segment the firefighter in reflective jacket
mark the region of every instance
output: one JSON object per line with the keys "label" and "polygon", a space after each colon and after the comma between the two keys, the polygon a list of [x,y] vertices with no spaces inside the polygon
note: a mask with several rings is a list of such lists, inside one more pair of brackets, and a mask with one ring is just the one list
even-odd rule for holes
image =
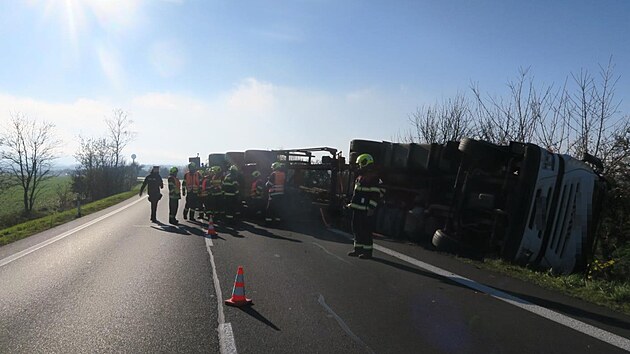
{"label": "firefighter in reflective jacket", "polygon": [[211,173],[209,181],[206,181],[208,191],[209,197],[209,205],[208,209],[207,214],[211,214],[215,219],[221,218],[223,213],[223,191],[222,186],[223,178],[221,168],[220,166],[211,166]]}
{"label": "firefighter in reflective jacket", "polygon": [[375,224],[374,211],[378,205],[383,196],[384,192],[381,186],[382,183],[377,174],[374,168],[374,161],[372,156],[368,154],[362,154],[357,157],[356,163],[358,166],[358,175],[355,181],[355,185],[353,195],[351,201],[347,206],[352,212],[352,230],[354,237],[354,249],[347,255],[364,259],[368,259],[372,257],[373,243],[373,238],[372,234]]}
{"label": "firefighter in reflective jacket", "polygon": [[257,215],[262,214],[265,199],[264,198],[264,192],[265,182],[261,177],[261,173],[258,171],[253,171],[252,176],[253,180],[250,187],[250,197],[248,205],[250,210],[253,215]]}
{"label": "firefighter in reflective jacket", "polygon": [[201,179],[201,175],[197,170],[196,164],[191,162],[188,166],[188,172],[184,175],[184,179],[182,183],[183,190],[183,194],[186,198],[186,202],[183,214],[183,218],[185,219],[189,218],[191,221],[195,221],[195,210],[199,208],[199,195]]}
{"label": "firefighter in reflective jacket", "polygon": [[202,174],[202,179],[200,187],[199,198],[200,217],[208,219],[208,215],[210,214],[210,197],[211,175],[212,173],[210,168],[206,168]]}
{"label": "firefighter in reflective jacket", "polygon": [[265,220],[268,223],[275,221],[276,222],[281,222],[282,206],[284,198],[284,194],[286,178],[286,175],[283,164],[279,162],[276,162],[271,165],[273,171],[268,178],[266,185],[268,188],[268,194],[269,196],[266,213]]}
{"label": "firefighter in reflective jacket", "polygon": [[169,193],[169,223],[175,225],[179,224],[177,218],[176,220],[176,215],[181,197],[181,183],[177,177],[178,169],[177,167],[171,167],[169,171],[168,183]]}
{"label": "firefighter in reflective jacket", "polygon": [[238,169],[236,165],[232,165],[223,180],[222,185],[223,193],[224,197],[225,213],[226,220],[230,221],[234,220],[237,213],[238,206],[239,200],[240,185],[238,181]]}

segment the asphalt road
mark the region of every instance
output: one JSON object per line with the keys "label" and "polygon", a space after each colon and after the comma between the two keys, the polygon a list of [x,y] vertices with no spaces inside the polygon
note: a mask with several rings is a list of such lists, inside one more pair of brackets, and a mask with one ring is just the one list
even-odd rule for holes
{"label": "asphalt road", "polygon": [[[242,222],[230,227],[217,223],[218,238],[206,238],[206,224],[183,222],[179,227],[150,223],[147,198],[134,199],[60,227],[0,248],[0,353],[149,352],[200,352],[279,353],[620,353],[630,341],[630,319],[626,316],[467,265],[449,257],[409,244],[378,239],[374,260],[362,260],[345,256],[352,243],[345,235],[327,229],[318,218],[298,217],[281,229],[264,227],[252,222]],[[216,300],[230,298],[238,266],[243,266],[246,294],[255,304],[247,308],[226,307]],[[167,221],[167,202],[159,204],[158,219]],[[417,260],[430,265],[411,264]]]}

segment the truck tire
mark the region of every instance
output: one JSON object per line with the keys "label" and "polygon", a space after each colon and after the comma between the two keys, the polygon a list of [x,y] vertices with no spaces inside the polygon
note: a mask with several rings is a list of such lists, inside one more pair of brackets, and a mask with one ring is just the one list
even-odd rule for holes
{"label": "truck tire", "polygon": [[215,166],[219,166],[223,169],[227,163],[226,164],[225,154],[215,153],[211,154],[209,154],[208,160],[208,164],[210,167]]}
{"label": "truck tire", "polygon": [[277,157],[275,153],[271,151],[267,150],[246,150],[244,153],[244,164],[251,163],[255,163],[260,166],[269,168],[270,165],[274,162],[276,162]]}
{"label": "truck tire", "polygon": [[350,144],[350,159],[349,163],[354,164],[358,155],[365,153],[372,155],[375,165],[383,167],[389,167],[391,156],[391,143],[387,142],[383,142],[364,140],[352,140]]}
{"label": "truck tire", "polygon": [[410,153],[410,144],[392,143],[391,167],[392,169],[401,170],[406,170],[408,166],[408,162]]}
{"label": "truck tire", "polygon": [[243,152],[228,152],[225,154],[225,158],[229,165],[237,165],[240,169],[245,164],[245,160],[244,157],[245,153]]}
{"label": "truck tire", "polygon": [[484,160],[491,161],[504,159],[507,155],[506,153],[501,150],[498,146],[488,142],[483,141],[479,141],[471,138],[464,138],[460,141],[458,149],[463,153],[478,160]]}
{"label": "truck tire", "polygon": [[433,145],[431,144],[409,144],[409,155],[407,165],[408,169],[415,172],[428,170],[430,165],[431,153]]}
{"label": "truck tire", "polygon": [[441,229],[437,229],[434,234],[432,239],[432,243],[438,251],[442,251],[453,252],[459,250],[461,246],[460,242],[450,236],[445,232]]}

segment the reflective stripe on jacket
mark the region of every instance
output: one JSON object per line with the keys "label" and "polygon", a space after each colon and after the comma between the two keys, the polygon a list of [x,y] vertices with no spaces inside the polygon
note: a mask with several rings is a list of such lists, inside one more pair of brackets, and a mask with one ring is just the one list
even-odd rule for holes
{"label": "reflective stripe on jacket", "polygon": [[178,178],[173,176],[169,176],[168,178],[169,198],[172,199],[181,199],[181,184]]}
{"label": "reflective stripe on jacket", "polygon": [[232,196],[236,196],[239,192],[239,182],[236,180],[234,175],[230,173],[228,173],[223,180],[222,184],[223,194],[228,197]]}
{"label": "reflective stripe on jacket", "polygon": [[381,183],[380,179],[374,174],[359,175],[355,181],[355,187],[351,202],[348,206],[353,209],[364,211],[377,208],[379,201],[384,197],[384,190],[380,187]]}
{"label": "reflective stripe on jacket", "polygon": [[209,182],[209,178],[206,177],[202,180],[200,188],[200,194],[199,192],[200,197],[204,197],[208,196],[209,192],[209,188],[210,184]]}
{"label": "reflective stripe on jacket", "polygon": [[213,196],[219,196],[223,195],[222,184],[222,178],[220,174],[219,174],[212,176],[212,177],[210,181],[210,194]]}
{"label": "reflective stripe on jacket", "polygon": [[269,195],[270,197],[278,195],[284,195],[284,187],[286,179],[286,174],[282,171],[275,171],[269,176],[269,181],[271,185],[269,189]]}
{"label": "reflective stripe on jacket", "polygon": [[199,191],[200,185],[201,176],[200,176],[199,172],[192,172],[188,171],[184,176],[183,187],[186,188],[187,192],[197,193]]}

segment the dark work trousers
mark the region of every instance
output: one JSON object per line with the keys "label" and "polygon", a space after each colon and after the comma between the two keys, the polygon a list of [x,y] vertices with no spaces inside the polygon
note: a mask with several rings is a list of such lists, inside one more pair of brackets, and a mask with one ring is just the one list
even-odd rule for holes
{"label": "dark work trousers", "polygon": [[233,196],[227,195],[224,198],[225,215],[226,219],[230,220],[234,220],[235,217],[237,212],[238,206],[239,197],[236,195]]}
{"label": "dark work trousers", "polygon": [[176,214],[178,209],[179,201],[179,199],[171,198],[169,198],[169,218],[172,220],[176,218]]}
{"label": "dark work trousers", "polygon": [[284,194],[280,194],[278,195],[270,196],[267,207],[266,216],[266,221],[281,221],[283,204],[284,200]]}
{"label": "dark work trousers", "polygon": [[224,196],[222,195],[210,195],[210,199],[209,201],[210,207],[210,211],[213,216],[213,218],[220,218],[223,216],[224,212],[225,209],[223,199],[224,201]]}
{"label": "dark work trousers", "polygon": [[186,195],[186,201],[184,210],[184,214],[186,217],[189,212],[190,212],[189,218],[194,218],[195,212],[195,211],[198,207],[198,199],[199,199],[197,194],[192,192],[188,192]]}
{"label": "dark work trousers", "polygon": [[372,233],[374,229],[375,217],[367,215],[367,211],[353,210],[352,217],[352,230],[354,237],[354,249],[359,252],[366,253],[372,255],[373,237]]}
{"label": "dark work trousers", "polygon": [[157,220],[156,218],[156,214],[159,198],[153,197],[152,199],[150,196],[149,200],[151,204],[151,220],[153,221]]}

